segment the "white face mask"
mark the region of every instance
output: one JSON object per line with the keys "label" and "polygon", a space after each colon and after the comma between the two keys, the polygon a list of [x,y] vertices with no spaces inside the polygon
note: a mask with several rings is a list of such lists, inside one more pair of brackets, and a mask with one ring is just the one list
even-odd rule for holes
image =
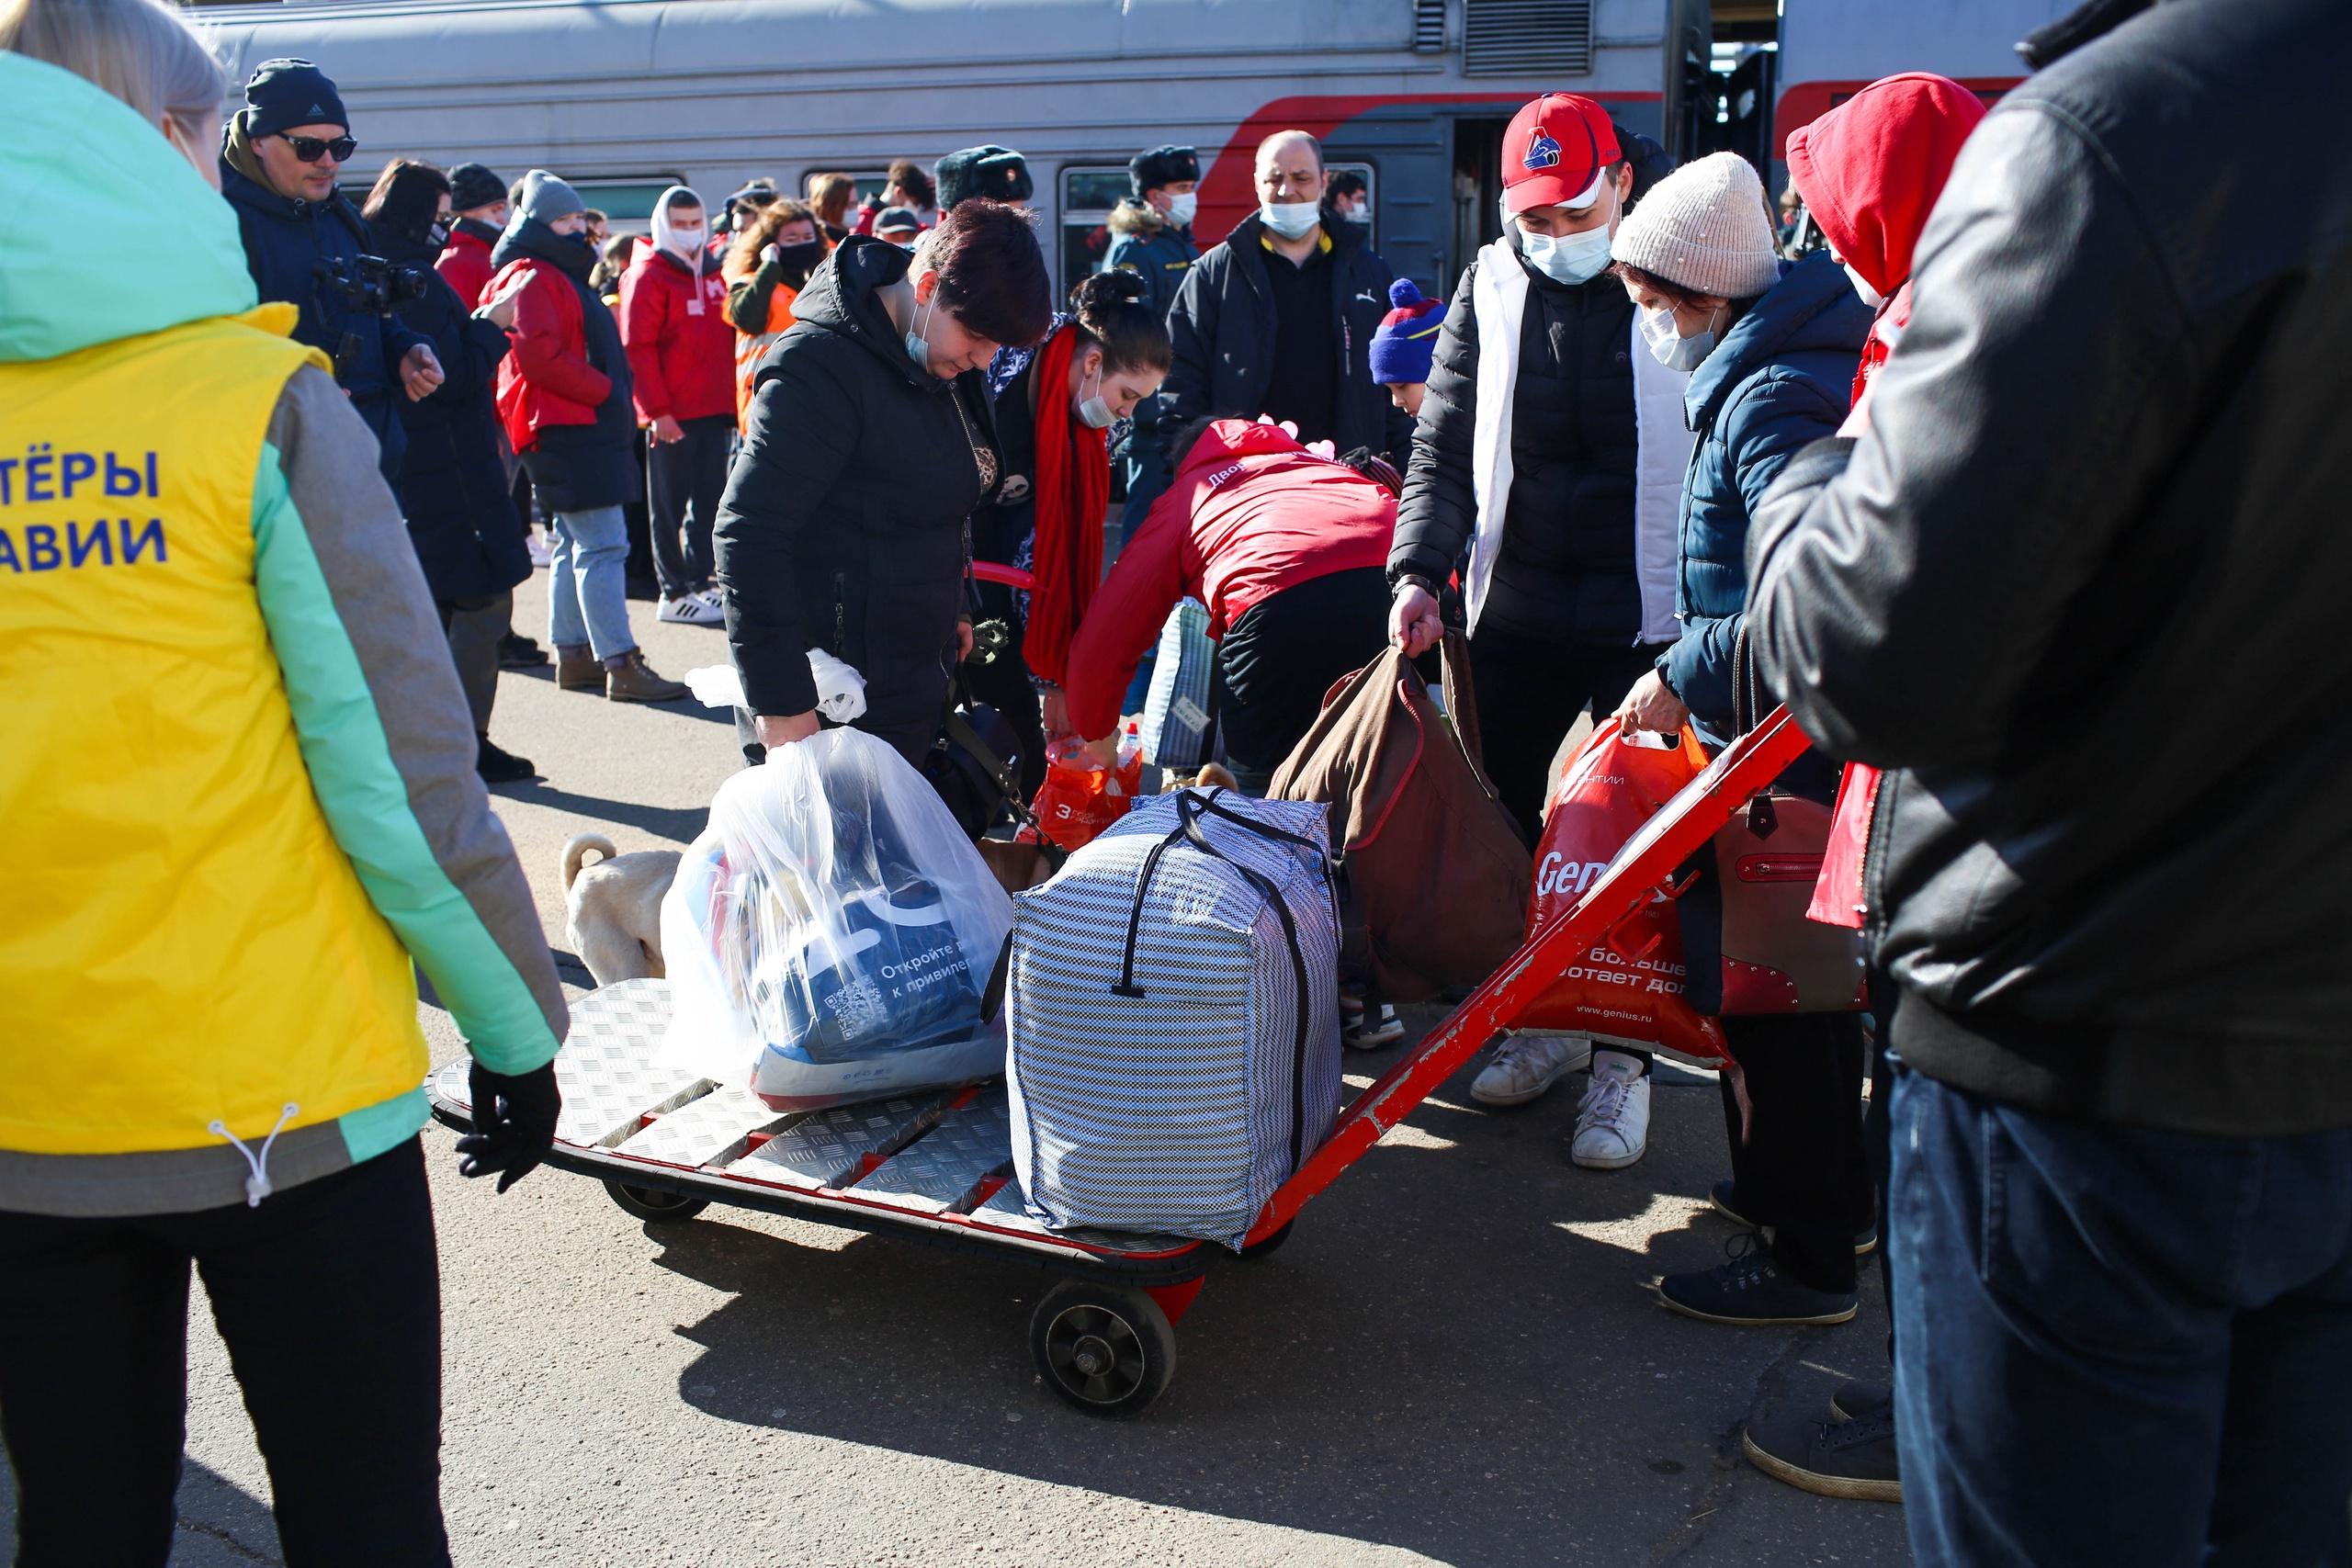
{"label": "white face mask", "polygon": [[1552,280],[1569,287],[1583,284],[1599,276],[1609,265],[1611,236],[1606,226],[1559,237],[1521,231],[1521,251],[1527,261]]}
{"label": "white face mask", "polygon": [[1679,335],[1672,309],[1643,310],[1640,328],[1646,346],[1657,360],[1667,368],[1686,373],[1696,369],[1713,349],[1715,340],[1712,326],[1691,338]]}
{"label": "white face mask", "polygon": [[1316,227],[1320,218],[1320,203],[1312,200],[1304,202],[1263,202],[1260,209],[1261,220],[1267,228],[1282,238],[1295,240],[1302,238]]}
{"label": "white face mask", "polygon": [[1368,201],[1355,206],[1343,214],[1344,219],[1350,222],[1368,226],[1374,219]]}
{"label": "white face mask", "polygon": [[1881,294],[1849,263],[1840,263],[1841,267],[1849,276],[1858,295],[1864,303],[1874,310],[1883,305],[1885,297]]}
{"label": "white face mask", "polygon": [[1169,205],[1166,215],[1170,221],[1179,228],[1188,229],[1193,225],[1197,210],[1197,196],[1193,192],[1168,197]]}
{"label": "white face mask", "polygon": [[1115,415],[1102,394],[1101,367],[1098,363],[1094,375],[1097,390],[1095,395],[1083,399],[1078,406],[1078,416],[1089,428],[1106,429],[1115,422]]}

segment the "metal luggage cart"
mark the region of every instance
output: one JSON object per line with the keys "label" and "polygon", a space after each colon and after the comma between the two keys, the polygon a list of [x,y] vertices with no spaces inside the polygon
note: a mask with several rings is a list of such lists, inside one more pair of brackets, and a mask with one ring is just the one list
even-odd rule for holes
{"label": "metal luggage cart", "polygon": [[[1138,1415],[1167,1389],[1175,1371],[1175,1328],[1224,1250],[1193,1238],[1094,1229],[1051,1230],[1029,1215],[1012,1166],[1010,1108],[1001,1081],[809,1112],[777,1112],[748,1092],[667,1065],[661,1047],[670,1011],[666,981],[632,979],[599,989],[579,1002],[556,1066],[564,1103],[548,1166],[600,1179],[621,1208],[648,1224],[681,1223],[718,1202],[833,1225],[1015,1253],[1066,1277],[1045,1294],[1031,1316],[1030,1348],[1039,1373],[1057,1395],[1089,1415]],[[1768,784],[1808,746],[1783,709],[1730,748],[1647,824],[1565,917],[1537,931],[1493,976],[1340,1113],[1329,1134],[1269,1200],[1240,1250],[1243,1259],[1268,1255],[1286,1239],[1297,1213],[1549,987],[1559,973],[1659,887],[1757,791]],[[470,1130],[469,1065],[461,1058],[427,1080],[434,1116],[458,1132]]]}

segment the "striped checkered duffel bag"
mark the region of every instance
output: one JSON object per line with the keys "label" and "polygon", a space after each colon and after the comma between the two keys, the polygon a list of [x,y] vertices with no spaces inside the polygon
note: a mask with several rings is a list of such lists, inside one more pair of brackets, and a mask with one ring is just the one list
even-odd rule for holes
{"label": "striped checkered duffel bag", "polygon": [[1238,1248],[1268,1196],[1317,1147],[1335,1119],[1340,1089],[1336,925],[1323,807],[1189,790],[1149,799],[1071,857],[1051,882],[1017,897],[1006,979],[1013,1163],[1032,1214],[1051,1226],[1095,1225],[1201,1237]]}

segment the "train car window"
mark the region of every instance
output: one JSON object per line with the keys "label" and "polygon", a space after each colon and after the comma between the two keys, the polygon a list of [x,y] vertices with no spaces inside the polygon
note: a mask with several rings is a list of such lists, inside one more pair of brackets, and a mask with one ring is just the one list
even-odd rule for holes
{"label": "train car window", "polygon": [[1363,182],[1371,219],[1370,224],[1365,231],[1366,243],[1376,249],[1379,242],[1379,194],[1377,174],[1373,165],[1364,163],[1333,162],[1327,164],[1327,185],[1331,175],[1352,175]]}
{"label": "train car window", "polygon": [[1132,194],[1127,167],[1121,164],[1102,166],[1070,165],[1060,170],[1060,285],[1064,295],[1085,276],[1099,269],[1112,237],[1106,224],[1114,208]]}

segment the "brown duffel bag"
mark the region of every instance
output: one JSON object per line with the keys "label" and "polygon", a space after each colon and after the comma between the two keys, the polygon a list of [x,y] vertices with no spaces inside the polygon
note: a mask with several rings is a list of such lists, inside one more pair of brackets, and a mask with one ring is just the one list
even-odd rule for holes
{"label": "brown duffel bag", "polygon": [[1530,853],[1483,769],[1466,642],[1451,632],[1442,642],[1443,713],[1409,660],[1394,648],[1332,690],[1316,723],[1272,778],[1270,796],[1328,804],[1341,892],[1343,967],[1361,970],[1377,998],[1386,1001],[1423,1000],[1447,987],[1479,983],[1521,945],[1531,880]]}

